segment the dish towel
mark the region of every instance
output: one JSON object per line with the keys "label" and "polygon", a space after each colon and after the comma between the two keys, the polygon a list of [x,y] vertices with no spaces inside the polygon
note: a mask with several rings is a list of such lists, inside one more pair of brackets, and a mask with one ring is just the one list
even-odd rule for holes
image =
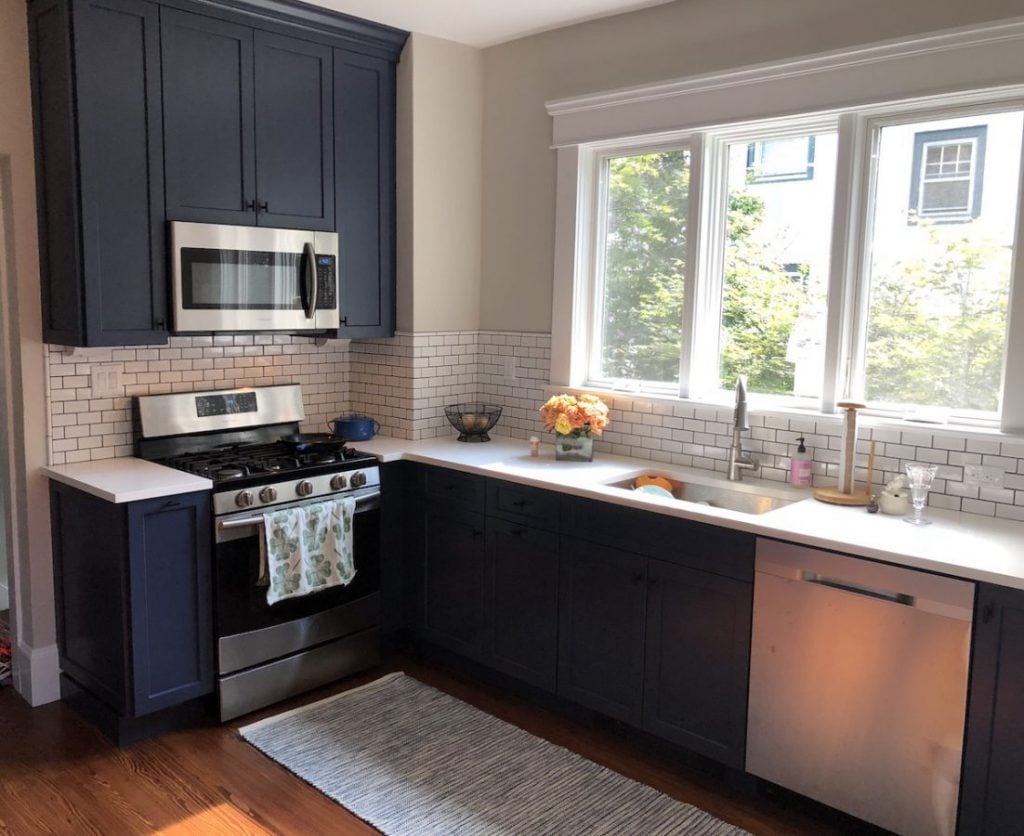
{"label": "dish towel", "polygon": [[352,525],[356,502],[354,498],[346,497],[263,514],[263,536],[260,542],[267,559],[260,562],[267,567],[269,576],[267,595],[268,604],[350,583],[356,574],[353,556]]}

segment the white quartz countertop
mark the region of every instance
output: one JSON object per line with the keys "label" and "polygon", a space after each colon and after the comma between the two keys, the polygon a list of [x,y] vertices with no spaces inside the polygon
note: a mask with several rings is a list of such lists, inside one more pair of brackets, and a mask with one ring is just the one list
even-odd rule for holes
{"label": "white quartz countertop", "polygon": [[131,456],[64,465],[43,467],[42,471],[48,477],[113,503],[124,503],[212,489],[211,480]]}
{"label": "white quartz countertop", "polygon": [[682,481],[713,483],[735,488],[720,474],[599,453],[591,463],[556,462],[552,445],[542,443],[540,457],[530,457],[527,441],[496,438],[489,443],[459,443],[452,437],[414,442],[383,437],[358,443],[359,449],[376,455],[382,462],[405,460],[437,465],[749,532],[756,534],[973,580],[1024,589],[1024,523],[930,508],[926,511],[933,524],[921,527],[906,524],[901,517],[867,513],[863,507],[842,507],[814,501],[809,489],[798,489],[775,482],[744,478],[743,486],[763,488],[766,493],[800,501],[763,514],[754,515],[637,493],[606,485],[645,473],[663,474]]}

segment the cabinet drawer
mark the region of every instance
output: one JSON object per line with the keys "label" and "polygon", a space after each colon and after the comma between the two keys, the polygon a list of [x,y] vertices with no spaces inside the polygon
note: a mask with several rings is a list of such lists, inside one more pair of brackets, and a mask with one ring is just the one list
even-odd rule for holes
{"label": "cabinet drawer", "polygon": [[501,480],[491,480],[487,481],[487,514],[511,521],[557,531],[561,496],[557,493]]}
{"label": "cabinet drawer", "polygon": [[421,468],[417,482],[421,495],[428,499],[454,503],[474,511],[483,512],[485,505],[485,480],[479,476],[445,468],[426,466]]}
{"label": "cabinet drawer", "polygon": [[746,581],[753,579],[754,538],[750,534],[598,501],[574,499],[566,501],[563,532],[582,539],[611,545],[671,562]]}

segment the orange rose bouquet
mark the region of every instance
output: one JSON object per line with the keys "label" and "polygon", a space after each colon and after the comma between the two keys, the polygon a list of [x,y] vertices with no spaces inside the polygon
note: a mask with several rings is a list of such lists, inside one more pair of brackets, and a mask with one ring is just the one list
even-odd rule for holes
{"label": "orange rose bouquet", "polygon": [[597,396],[586,394],[575,396],[567,394],[560,394],[551,397],[539,410],[546,429],[563,436],[580,436],[601,435],[604,428],[609,424],[608,408]]}

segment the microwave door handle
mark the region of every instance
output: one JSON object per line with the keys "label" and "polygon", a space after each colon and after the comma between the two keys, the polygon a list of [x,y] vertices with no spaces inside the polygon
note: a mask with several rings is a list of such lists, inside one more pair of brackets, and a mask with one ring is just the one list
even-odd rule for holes
{"label": "microwave door handle", "polygon": [[308,242],[304,244],[304,253],[306,264],[306,269],[303,274],[307,289],[306,297],[308,302],[305,312],[307,319],[314,319],[317,302],[318,284],[316,272],[316,265],[317,257],[312,243]]}

